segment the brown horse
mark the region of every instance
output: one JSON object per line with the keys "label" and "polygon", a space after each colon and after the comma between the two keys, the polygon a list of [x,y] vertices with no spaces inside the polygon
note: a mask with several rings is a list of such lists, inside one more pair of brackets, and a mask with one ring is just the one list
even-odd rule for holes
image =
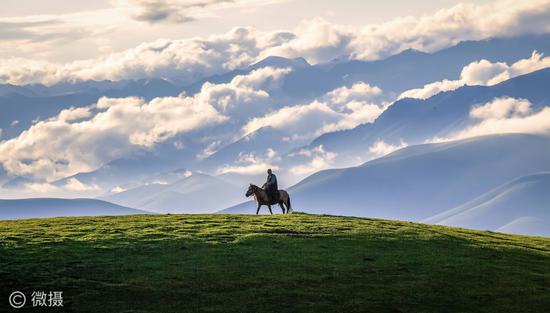
{"label": "brown horse", "polygon": [[[261,206],[263,205],[267,205],[270,213],[273,214],[271,209],[271,205],[277,204],[281,207],[283,214],[287,213],[291,213],[292,211],[289,194],[284,190],[279,190],[279,201],[268,201],[268,197],[267,192],[263,189],[255,185],[251,184],[250,185],[245,195],[247,197],[253,195],[257,203],[257,210],[256,214],[258,214]],[[286,205],[286,213],[285,211],[285,207]]]}

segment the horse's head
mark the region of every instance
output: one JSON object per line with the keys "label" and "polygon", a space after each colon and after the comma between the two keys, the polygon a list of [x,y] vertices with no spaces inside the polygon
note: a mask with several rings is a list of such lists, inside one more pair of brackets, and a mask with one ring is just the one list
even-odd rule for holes
{"label": "horse's head", "polygon": [[249,197],[255,193],[257,186],[256,186],[252,184],[250,184],[248,189],[245,195],[247,197]]}

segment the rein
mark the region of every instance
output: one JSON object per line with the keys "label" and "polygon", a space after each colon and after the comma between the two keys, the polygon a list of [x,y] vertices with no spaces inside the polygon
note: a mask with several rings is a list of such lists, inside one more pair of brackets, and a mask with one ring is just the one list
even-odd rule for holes
{"label": "rein", "polygon": [[254,191],[253,189],[253,191],[257,201],[260,201],[260,197],[263,190],[264,191],[263,189],[258,186],[254,185],[253,186]]}

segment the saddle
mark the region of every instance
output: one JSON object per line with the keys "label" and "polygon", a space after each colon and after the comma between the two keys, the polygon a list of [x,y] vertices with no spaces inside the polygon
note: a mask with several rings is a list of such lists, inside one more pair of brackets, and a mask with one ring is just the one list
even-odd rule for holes
{"label": "saddle", "polygon": [[266,191],[268,198],[268,202],[271,204],[269,205],[276,204],[279,202],[280,194],[279,190],[277,190],[273,192],[270,193],[270,192],[266,190]]}

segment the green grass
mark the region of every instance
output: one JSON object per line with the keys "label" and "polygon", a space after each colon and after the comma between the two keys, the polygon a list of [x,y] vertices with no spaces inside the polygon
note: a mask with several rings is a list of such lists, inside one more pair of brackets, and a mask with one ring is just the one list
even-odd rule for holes
{"label": "green grass", "polygon": [[[511,235],[394,221],[296,214],[269,216],[221,215],[166,215],[37,219],[0,222],[0,311],[8,311],[7,297],[13,290],[21,290],[29,295],[35,290],[60,290],[64,292],[65,309],[52,312],[356,312],[548,312],[550,305],[550,239]],[[18,312],[37,312],[28,305]]]}

